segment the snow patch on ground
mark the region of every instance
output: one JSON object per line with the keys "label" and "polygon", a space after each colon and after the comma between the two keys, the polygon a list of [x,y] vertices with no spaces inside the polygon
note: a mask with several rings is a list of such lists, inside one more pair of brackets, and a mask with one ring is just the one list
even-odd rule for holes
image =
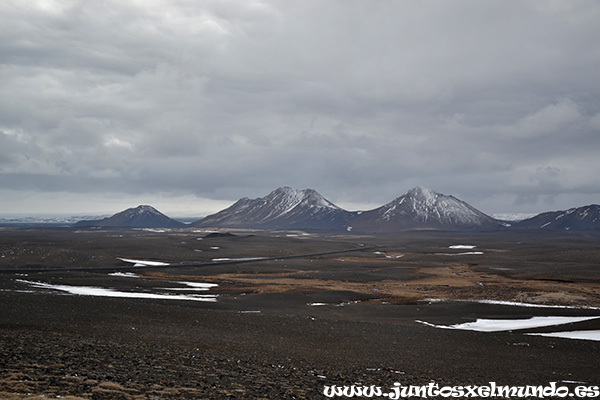
{"label": "snow patch on ground", "polygon": [[548,308],[571,309],[581,309],[596,310],[600,310],[600,307],[589,307],[567,306],[561,305],[539,304],[527,303],[510,301],[488,300],[478,300],[456,299],[440,299],[431,298],[425,299],[423,301],[431,303],[452,301],[459,302],[472,302],[484,304],[498,305],[513,306],[525,307],[540,308]]}
{"label": "snow patch on ground", "polygon": [[587,330],[585,331],[569,331],[546,333],[529,333],[526,335],[532,335],[549,337],[573,339],[586,340],[600,341],[600,330]]}
{"label": "snow patch on ground", "polygon": [[46,283],[23,280],[17,280],[18,282],[25,283],[36,288],[56,290],[68,293],[74,295],[104,297],[127,298],[155,299],[176,300],[200,301],[207,302],[216,302],[216,295],[190,295],[170,294],[139,292],[125,292],[112,289],[96,287],[86,286],[60,285],[55,285]]}
{"label": "snow patch on ground", "polygon": [[169,263],[154,261],[150,261],[140,260],[121,258],[117,258],[120,260],[129,263],[133,263],[135,267],[146,266],[166,266],[170,265]]}
{"label": "snow patch on ground", "polygon": [[434,253],[434,255],[454,256],[465,255],[482,255],[485,253],[478,251],[474,251],[472,252],[451,253]]}
{"label": "snow patch on ground", "polygon": [[248,261],[263,260],[266,258],[262,257],[248,257],[246,258],[213,258],[212,260],[213,262],[228,261]]}
{"label": "snow patch on ground", "polygon": [[451,325],[437,325],[418,320],[417,322],[430,326],[438,328],[447,329],[470,330],[482,332],[496,332],[518,330],[535,328],[562,325],[570,323],[585,321],[600,318],[600,316],[575,317],[555,316],[545,316],[537,317],[538,316],[527,319],[478,319],[473,322]]}
{"label": "snow patch on ground", "polygon": [[472,249],[476,247],[475,245],[450,245],[452,246],[447,246],[451,249]]}
{"label": "snow patch on ground", "polygon": [[179,281],[181,282],[177,282],[177,283],[188,286],[194,288],[198,288],[207,289],[215,287],[219,286],[217,285],[219,284],[209,283],[191,282],[183,281]]}
{"label": "snow patch on ground", "polygon": [[136,274],[128,272],[115,272],[109,274],[110,276],[125,277],[139,278],[140,276]]}

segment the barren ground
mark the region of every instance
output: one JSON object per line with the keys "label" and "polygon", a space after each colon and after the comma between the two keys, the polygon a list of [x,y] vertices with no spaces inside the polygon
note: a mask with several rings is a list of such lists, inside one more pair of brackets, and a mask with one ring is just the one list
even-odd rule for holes
{"label": "barren ground", "polygon": [[[158,232],[136,230],[4,229],[0,231],[0,384],[0,398],[142,399],[153,398],[322,398],[323,385],[360,383],[390,387],[395,382],[424,385],[434,380],[440,384],[546,384],[553,381],[577,381],[598,386],[600,342],[529,336],[520,331],[490,333],[432,328],[415,320],[448,325],[484,318],[524,318],[547,315],[600,316],[600,278],[600,235],[589,233],[462,233],[416,232],[383,236],[329,235],[295,232],[233,232],[235,236],[215,235],[189,230]],[[216,302],[185,301],[82,296],[33,286],[27,281],[66,286],[92,286],[128,292],[184,292],[177,282],[215,282]],[[111,271],[132,272],[132,266],[118,258],[170,262],[170,267],[133,269],[136,277],[108,275]],[[537,308],[477,303],[473,300],[497,300],[571,308]],[[564,326],[560,330],[600,329],[598,319]],[[267,256],[274,259],[208,265],[214,259],[229,259]],[[292,258],[286,256],[361,249],[375,244],[377,249]],[[177,267],[177,263],[199,263],[197,267]],[[451,245],[472,245],[473,249],[455,249]],[[544,332],[558,329],[540,328],[526,332]]]}

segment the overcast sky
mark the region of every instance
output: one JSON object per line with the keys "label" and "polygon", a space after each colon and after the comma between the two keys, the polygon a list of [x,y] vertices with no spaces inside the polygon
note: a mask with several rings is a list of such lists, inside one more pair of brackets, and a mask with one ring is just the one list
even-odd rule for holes
{"label": "overcast sky", "polygon": [[376,208],[418,185],[456,196],[486,213],[515,212],[534,213],[600,203],[600,1],[479,1],[368,1],[136,0],[92,1],[48,0],[38,1],[4,0],[0,2],[0,213],[112,213],[141,204],[150,204],[171,215],[203,215],[224,208],[241,197],[262,197],[277,187],[314,188],[331,201],[350,210]]}

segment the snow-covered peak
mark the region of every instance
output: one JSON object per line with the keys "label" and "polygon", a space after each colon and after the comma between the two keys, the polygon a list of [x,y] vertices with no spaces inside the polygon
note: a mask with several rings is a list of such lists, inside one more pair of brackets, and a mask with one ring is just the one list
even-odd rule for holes
{"label": "snow-covered peak", "polygon": [[435,203],[438,198],[443,195],[426,187],[418,186],[409,190],[405,196],[410,199],[416,202],[419,202],[431,205]]}
{"label": "snow-covered peak", "polygon": [[122,212],[122,214],[127,216],[132,217],[145,214],[148,215],[164,215],[161,213],[153,207],[148,205],[140,205],[134,208],[130,208]]}
{"label": "snow-covered peak", "polygon": [[448,196],[424,187],[419,186],[409,190],[407,193],[391,202],[379,209],[379,218],[381,222],[403,219],[409,219],[420,224],[431,224],[445,226],[467,225],[474,226],[480,225],[482,222],[489,223],[494,223],[493,219],[470,206],[466,203],[457,199],[452,196]]}
{"label": "snow-covered peak", "polygon": [[284,214],[292,210],[298,206],[308,207],[340,209],[337,206],[327,200],[314,189],[308,189],[298,190],[286,186],[277,189],[270,193],[265,199],[265,203],[269,203]]}
{"label": "snow-covered peak", "polygon": [[135,209],[137,212],[137,214],[142,214],[146,213],[158,215],[161,215],[161,213],[153,207],[148,205],[140,205]]}
{"label": "snow-covered peak", "polygon": [[283,187],[275,190],[265,197],[263,200],[264,205],[272,208],[274,213],[279,214],[289,212],[302,201],[304,196],[302,192],[289,187]]}

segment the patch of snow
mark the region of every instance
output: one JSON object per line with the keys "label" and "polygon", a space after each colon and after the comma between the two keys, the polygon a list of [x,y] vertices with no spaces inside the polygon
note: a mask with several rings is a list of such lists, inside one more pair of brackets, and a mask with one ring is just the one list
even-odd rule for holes
{"label": "patch of snow", "polygon": [[217,250],[221,248],[218,246],[211,246],[210,248],[213,250]]}
{"label": "patch of snow", "polygon": [[166,266],[170,265],[169,263],[154,261],[136,260],[132,259],[118,258],[119,260],[130,263],[133,263],[135,267],[142,266]]}
{"label": "patch of snow", "polygon": [[308,303],[309,306],[324,306],[329,304],[326,303],[317,302],[313,303]]}
{"label": "patch of snow", "polygon": [[475,245],[450,245],[452,246],[447,246],[451,249],[472,249],[476,247]]}
{"label": "patch of snow", "polygon": [[249,261],[262,260],[266,258],[262,257],[247,257],[245,258],[213,258],[212,260],[213,262],[226,261]]}
{"label": "patch of snow", "polygon": [[[574,339],[585,340],[600,341],[600,330],[582,330],[580,331],[569,331],[546,333],[529,333],[526,335],[532,335],[549,337]],[[562,381],[568,383],[568,381]],[[573,383],[579,383],[578,381]]]}
{"label": "patch of snow", "polygon": [[478,251],[473,251],[475,252],[470,252],[452,253],[434,253],[434,255],[445,255],[449,256],[466,255],[481,255],[485,253]]}
{"label": "patch of snow", "polygon": [[510,301],[488,300],[478,300],[456,299],[440,299],[431,298],[427,299],[422,300],[430,303],[453,301],[451,302],[471,302],[483,304],[499,305],[510,306],[527,307],[536,308],[546,308],[569,309],[579,309],[596,310],[600,310],[600,307],[583,307],[571,306],[557,305],[539,304],[518,302]]}
{"label": "patch of snow", "polygon": [[543,228],[551,224],[551,222],[548,222],[544,224],[539,227],[539,228]]}
{"label": "patch of snow", "polygon": [[577,322],[585,321],[600,318],[600,316],[584,317],[547,316],[538,317],[537,316],[526,319],[478,319],[474,322],[451,325],[437,325],[418,320],[417,322],[437,328],[448,329],[469,330],[483,332],[494,332],[509,331],[561,325]]}
{"label": "patch of snow", "polygon": [[196,288],[201,288],[206,289],[216,287],[218,286],[218,284],[210,283],[193,282],[181,281],[177,282],[177,283],[191,287]]}
{"label": "patch of snow", "polygon": [[54,285],[45,283],[22,280],[17,280],[17,281],[28,284],[31,286],[44,289],[56,290],[75,295],[102,297],[127,298],[153,299],[176,300],[200,301],[207,302],[216,302],[216,295],[182,295],[162,294],[142,292],[125,292],[112,289],[86,286],[58,285]]}
{"label": "patch of snow", "polygon": [[131,277],[136,278],[141,277],[138,275],[133,273],[127,272],[114,272],[116,273],[112,273],[108,274],[111,276],[126,277]]}

